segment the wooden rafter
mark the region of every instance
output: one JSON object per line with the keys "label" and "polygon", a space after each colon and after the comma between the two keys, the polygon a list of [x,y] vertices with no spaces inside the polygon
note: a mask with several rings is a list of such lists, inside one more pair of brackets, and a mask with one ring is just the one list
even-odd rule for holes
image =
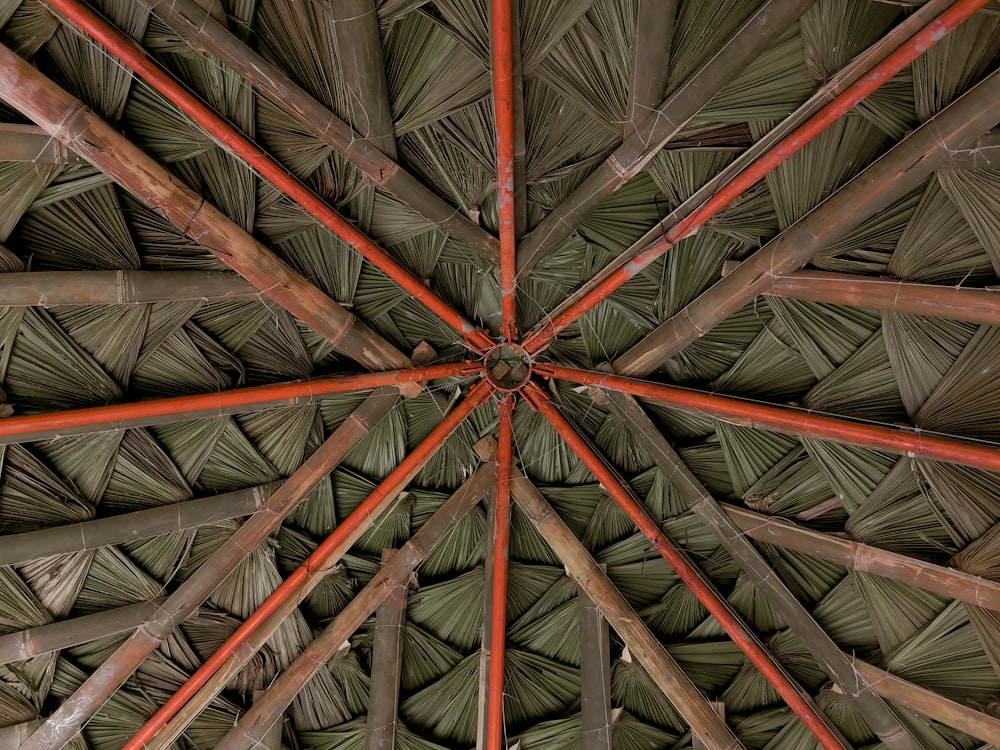
{"label": "wooden rafter", "polygon": [[[309,593],[324,579],[326,572],[338,563],[356,541],[386,513],[403,490],[468,416],[488,398],[489,392],[485,382],[479,382],[433,429],[311,553],[178,690],[125,746],[122,750],[165,750],[213,700],[256,652],[260,650]],[[276,715],[259,727],[258,740],[277,719]],[[306,681],[293,682],[290,701]],[[285,515],[277,514],[272,529]],[[394,558],[384,569],[393,569]],[[253,522],[259,512],[244,526]]]}
{"label": "wooden rafter", "polygon": [[50,306],[68,304],[95,304],[99,305],[132,304],[187,300],[209,300],[252,297],[262,293],[239,274],[223,271],[194,270],[190,271],[82,271],[42,271],[0,274],[0,298],[5,306]]}
{"label": "wooden rafter", "polygon": [[12,535],[0,536],[0,566],[17,564],[49,556],[96,549],[103,546],[119,544],[226,520],[250,515],[260,508],[282,483],[276,482],[225,493],[103,518]]}
{"label": "wooden rafter", "polygon": [[743,747],[732,731],[715,713],[711,705],[667,652],[565,523],[559,517],[530,481],[518,471],[514,471],[511,485],[513,499],[564,564],[568,573],[596,604],[604,617],[675,708],[712,750],[729,750]]}
{"label": "wooden rafter", "polygon": [[[336,651],[399,585],[407,585],[419,564],[433,548],[496,484],[496,464],[492,461],[483,466],[452,495],[412,537],[313,641],[253,705],[228,735],[216,746],[216,750],[236,750],[255,747],[255,743],[291,703],[301,688],[333,655]],[[495,457],[496,443],[491,441],[484,445],[488,453]]]}
{"label": "wooden rafter", "polygon": [[661,240],[664,235],[711,198],[713,194],[822,109],[908,41],[911,37],[952,4],[955,0],[930,0],[916,9],[882,38],[859,55],[834,76],[805,102],[742,153],[737,159],[693,194],[551,312],[550,317],[557,317],[573,304],[593,290],[635,256]]}
{"label": "wooden rafter", "polygon": [[[367,718],[366,750],[395,750],[395,745],[406,610],[410,580],[385,583],[383,587],[389,589],[385,599],[377,606],[371,661],[372,674],[378,674],[378,679],[372,681]],[[382,557],[383,567],[390,562],[395,550],[383,550]]]}
{"label": "wooden rafter", "polygon": [[863,221],[919,185],[931,174],[940,155],[990,130],[1000,118],[1000,72],[994,72],[900,142],[816,208],[753,254],[736,269],[690,303],[613,362],[614,371],[625,375],[646,376],[664,361],[707,332],[769,287],[773,276],[795,271],[831,243],[842,237]]}
{"label": "wooden rafter", "polygon": [[396,161],[396,145],[383,59],[383,50],[374,0],[340,0],[329,5],[334,28],[337,56],[342,77],[350,96],[352,125],[357,132],[391,160]]}
{"label": "wooden rafter", "polygon": [[[582,750],[612,750],[611,661],[609,625],[597,604],[592,600],[583,587],[578,587],[578,598],[580,613],[580,641]],[[601,570],[606,574],[606,566],[601,565]]]}
{"label": "wooden rafter", "polygon": [[825,303],[855,306],[901,313],[958,320],[984,325],[1000,325],[1000,289],[992,288],[982,289],[914,283],[884,278],[807,270],[800,270],[773,276],[769,287],[763,292],[764,296],[776,296]]}
{"label": "wooden rafter", "polygon": [[499,249],[497,240],[468,219],[429,189],[418,179],[384,154],[326,107],[300,87],[281,69],[252,50],[213,18],[193,0],[158,0],[152,4],[155,11],[163,16],[188,44],[196,50],[213,55],[245,77],[257,90],[266,95],[333,149],[347,158],[374,184],[394,195],[439,227],[490,260],[498,259]]}
{"label": "wooden rafter", "polygon": [[0,123],[0,161],[20,161],[36,163],[63,164],[81,163],[82,159],[53,137],[37,126],[11,123]]}
{"label": "wooden rafter", "polygon": [[639,0],[635,40],[633,50],[631,76],[629,87],[629,101],[626,113],[624,134],[625,138],[640,130],[642,125],[653,113],[662,100],[668,81],[670,55],[677,10],[677,0]]}
{"label": "wooden rafter", "polygon": [[[0,665],[27,660],[46,653],[50,653],[100,639],[127,633],[134,630],[150,620],[163,600],[163,597],[17,631],[0,636]],[[0,747],[8,747],[1,743]]]}
{"label": "wooden rafter", "polygon": [[628,424],[638,443],[646,449],[656,465],[695,514],[715,535],[800,640],[838,686],[850,696],[860,714],[888,748],[896,750],[922,750],[920,743],[865,680],[857,676],[850,662],[829,635],[798,600],[773,569],[730,519],[707,489],[700,483],[634,399],[626,394],[611,391],[609,398],[614,409]]}
{"label": "wooden rafter", "polygon": [[1000,613],[1000,583],[957,570],[868,545],[843,537],[811,530],[779,517],[769,516],[728,504],[720,504],[724,511],[748,537],[779,547],[793,550],[841,565],[847,568],[898,581],[944,596]]}
{"label": "wooden rafter", "polygon": [[78,153],[147,205],[155,209],[189,237],[207,249],[266,295],[311,327],[340,351],[366,366],[377,370],[409,367],[411,363],[407,357],[335,302],[194,191],[184,186],[164,168],[135,146],[113,127],[7,48],[0,45],[0,96],[56,138]]}
{"label": "wooden rafter", "polygon": [[737,77],[751,60],[770,47],[791,24],[812,4],[815,0],[768,0],[750,16],[730,40],[697,71],[664,100],[653,114],[603,162],[558,206],[524,238],[519,247],[518,273],[521,278],[568,236],[589,212],[629,179],[639,173],[670,139],[729,82]]}
{"label": "wooden rafter", "polygon": [[398,395],[392,388],[373,393],[270,498],[265,504],[163,602],[153,617],[149,619],[90,676],[28,740],[25,748],[40,750],[62,746],[76,735],[82,726],[178,625],[195,611],[214,589],[316,486],[396,403]]}

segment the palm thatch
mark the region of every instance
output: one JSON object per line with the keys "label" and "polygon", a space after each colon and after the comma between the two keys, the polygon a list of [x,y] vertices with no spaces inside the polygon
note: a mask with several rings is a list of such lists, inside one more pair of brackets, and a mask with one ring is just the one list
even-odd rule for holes
{"label": "palm thatch", "polygon": [[[847,418],[957,436],[997,448],[1000,407],[993,376],[1000,343],[994,327],[824,302],[761,296],[655,367],[653,379]],[[329,341],[266,297],[184,298],[149,303],[0,306],[0,410],[20,416],[357,372]],[[992,471],[756,428],[746,422],[643,403],[654,424],[713,496],[823,532],[1000,582],[1000,478]],[[724,271],[797,223],[887,151],[994,71],[1000,59],[1000,16],[994,11],[977,13],[733,203],[566,328],[538,360],[590,369],[617,358],[716,284]],[[311,283],[404,353],[430,346],[432,362],[473,358],[459,334],[226,149],[169,100],[37,0],[0,0],[0,41],[87,105]],[[517,284],[518,329],[544,324],[571,292],[660,236],[684,209],[840,71],[922,5],[850,0],[817,0],[802,14],[776,21],[774,41],[717,90],[640,171],[566,224],[564,238]],[[8,535],[76,524],[277,482],[292,475],[371,393],[366,390],[320,400],[0,447],[0,533]],[[477,326],[499,331],[502,293],[492,265],[480,252],[402,200],[227,63],[190,47],[164,8],[120,0],[92,3],[166,69]],[[748,750],[809,749],[815,740],[544,417],[521,398],[512,415],[515,458],[524,471],[699,690],[725,705],[726,721]],[[501,231],[489,5],[485,0],[374,0],[397,163],[484,237]],[[73,749],[120,748],[156,710],[451,412],[471,380],[438,380],[394,407],[168,638],[73,740]],[[631,103],[642,0],[519,0],[519,74],[523,79],[527,231],[540,225],[621,145]],[[763,559],[842,651],[969,708],[1000,716],[1000,613],[927,592],[914,577],[880,577],[765,542],[755,542]],[[0,161],[0,272],[218,270],[226,266],[154,209],[88,164]],[[486,510],[479,504],[454,527],[419,566],[405,612],[396,743],[404,750],[468,747],[475,743],[489,534]],[[810,261],[817,269],[949,286],[1000,285],[1000,172],[943,161],[916,188],[865,217]],[[677,488],[597,391],[550,383],[546,392],[839,730],[857,747],[878,747],[879,738],[793,633],[779,611],[691,510]],[[579,590],[546,540],[515,506],[511,526],[504,688],[505,737],[523,750],[566,750],[582,746]],[[383,549],[401,547],[482,462],[473,445],[498,430],[492,399],[463,422],[260,650],[171,745],[181,750],[217,746],[254,699],[377,574]],[[189,579],[240,524],[231,518],[202,526],[0,566],[0,636],[161,598]],[[226,0],[213,6],[235,41],[267,59],[359,133],[369,132],[345,72],[354,53],[329,2]],[[358,750],[365,746],[375,622],[369,618],[293,700],[284,719],[282,747]],[[106,624],[63,649],[0,666],[0,730],[45,719],[128,635]],[[612,635],[610,747],[619,750],[691,747],[690,727],[652,679]],[[685,82],[723,48],[763,0],[680,0],[660,80],[659,100],[685,94]],[[984,741],[895,705],[901,723],[923,748],[977,750]],[[25,119],[0,101],[0,123]]]}

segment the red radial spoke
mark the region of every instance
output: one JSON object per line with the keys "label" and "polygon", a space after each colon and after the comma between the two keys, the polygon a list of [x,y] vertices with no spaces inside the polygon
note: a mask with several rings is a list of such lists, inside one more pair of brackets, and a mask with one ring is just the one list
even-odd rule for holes
{"label": "red radial spoke", "polygon": [[836,442],[890,451],[908,456],[926,458],[1000,471],[1000,447],[947,436],[941,436],[852,421],[848,419],[812,413],[804,410],[759,403],[737,398],[605,374],[551,365],[538,365],[535,370],[544,375],[582,384],[608,388],[672,405],[687,411],[693,411],[730,419],[735,423],[791,435],[829,440]]}
{"label": "red radial spoke", "polygon": [[248,618],[202,665],[154,715],[125,746],[122,750],[141,750],[232,655],[286,602],[305,595],[308,585],[322,579],[322,573],[338,560],[378,515],[384,511],[395,496],[474,409],[486,401],[492,390],[487,382],[481,380],[472,388],[467,396],[375,489]]}
{"label": "red radial spoke", "polygon": [[502,750],[504,726],[503,715],[504,663],[506,634],[506,610],[511,503],[510,496],[510,483],[513,457],[512,442],[512,422],[513,396],[505,393],[499,404],[499,436],[495,517],[492,545],[492,566],[489,656],[489,672],[487,712],[487,730],[486,750]]}
{"label": "red radial spoke", "polygon": [[478,364],[458,363],[347,376],[337,376],[194,395],[5,418],[0,420],[0,443],[27,442],[57,433],[61,435],[144,426],[161,423],[165,418],[191,419],[228,413],[244,407],[250,409],[309,401],[324,396],[387,386],[401,386],[435,379],[474,374],[482,368]]}
{"label": "red radial spoke", "polygon": [[735,201],[748,189],[806,145],[857,104],[986,4],[989,0],[957,0],[954,4],[877,65],[865,76],[850,86],[839,96],[714,193],[711,198],[668,231],[664,237],[608,276],[575,303],[551,320],[536,327],[523,341],[524,347],[533,354],[540,352],[561,332],[683,239],[693,234],[710,219]]}
{"label": "red radial spoke", "polygon": [[709,587],[688,561],[663,533],[656,523],[556,408],[544,391],[533,383],[527,386],[524,393],[527,400],[547,419],[595,476],[603,488],[618,504],[654,546],[657,551],[672,567],[683,582],[717,621],[827,750],[844,750],[844,745],[803,697],[784,672],[763,649],[757,640],[736,618],[716,591]]}
{"label": "red radial spoke", "polygon": [[491,346],[488,335],[450,306],[346,219],[339,214],[263,150],[253,143],[149,58],[143,49],[79,0],[49,0],[50,4],[65,15],[77,26],[107,48],[110,52],[193,119],[230,151],[242,159],[363,256],[459,333],[471,348],[481,353]]}
{"label": "red radial spoke", "polygon": [[516,331],[516,305],[515,301],[516,275],[516,238],[514,166],[513,48],[512,43],[511,0],[492,0],[492,44],[495,115],[497,131],[497,158],[498,172],[497,179],[500,249],[501,335],[506,341],[513,341]]}

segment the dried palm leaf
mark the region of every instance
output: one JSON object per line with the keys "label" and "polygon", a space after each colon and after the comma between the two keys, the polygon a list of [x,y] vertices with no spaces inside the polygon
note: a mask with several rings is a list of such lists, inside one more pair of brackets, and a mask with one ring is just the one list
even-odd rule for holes
{"label": "dried palm leaf", "polygon": [[722,88],[696,116],[696,121],[727,122],[738,122],[784,118],[813,94],[814,85],[804,61],[803,43],[796,24],[789,28],[774,46],[752,61],[736,79]]}
{"label": "dried palm leaf", "polygon": [[970,226],[958,212],[945,191],[941,188],[939,179],[932,179],[904,231],[888,265],[888,271],[899,279],[929,283],[985,283],[994,276],[990,258]]}
{"label": "dried palm leaf", "polygon": [[48,164],[40,164],[29,162],[0,162],[0,218],[0,242],[6,241],[28,208],[49,183],[63,170],[62,165]]}
{"label": "dried palm leaf", "polygon": [[1000,51],[1000,17],[983,14],[977,14],[944,38],[913,63],[916,108],[919,119],[925,121],[941,110],[993,66]]}
{"label": "dried palm leaf", "polygon": [[985,704],[995,699],[1000,689],[1000,679],[991,664],[961,602],[953,602],[936,616],[932,622],[887,654],[884,663],[887,670],[917,684],[954,700],[974,701]]}

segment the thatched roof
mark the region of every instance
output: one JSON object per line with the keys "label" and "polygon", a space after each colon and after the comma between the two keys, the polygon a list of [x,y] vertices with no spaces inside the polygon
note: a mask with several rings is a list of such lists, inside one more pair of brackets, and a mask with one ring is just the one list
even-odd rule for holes
{"label": "thatched roof", "polygon": [[[494,98],[495,32],[488,0],[94,0],[90,2],[173,78],[319,197],[311,215],[174,101],[51,7],[70,0],[0,0],[0,539],[0,747],[121,749],[279,588],[296,592],[158,738],[149,747],[250,747],[354,750],[388,738],[405,750],[487,747],[491,731],[522,750],[727,748],[800,750],[823,746],[796,714],[811,711],[828,747],[986,750],[1000,745],[1000,309],[993,297],[1000,272],[1000,104],[1000,4],[943,0],[523,0],[514,4],[512,129]],[[792,155],[688,232],[676,228],[747,166],[949,6],[983,6]],[[501,723],[487,723],[493,587],[508,555]],[[513,449],[509,548],[493,539],[505,505],[507,424]],[[516,347],[483,355],[514,323],[531,357]],[[383,379],[343,380],[370,370],[406,371]]]}

